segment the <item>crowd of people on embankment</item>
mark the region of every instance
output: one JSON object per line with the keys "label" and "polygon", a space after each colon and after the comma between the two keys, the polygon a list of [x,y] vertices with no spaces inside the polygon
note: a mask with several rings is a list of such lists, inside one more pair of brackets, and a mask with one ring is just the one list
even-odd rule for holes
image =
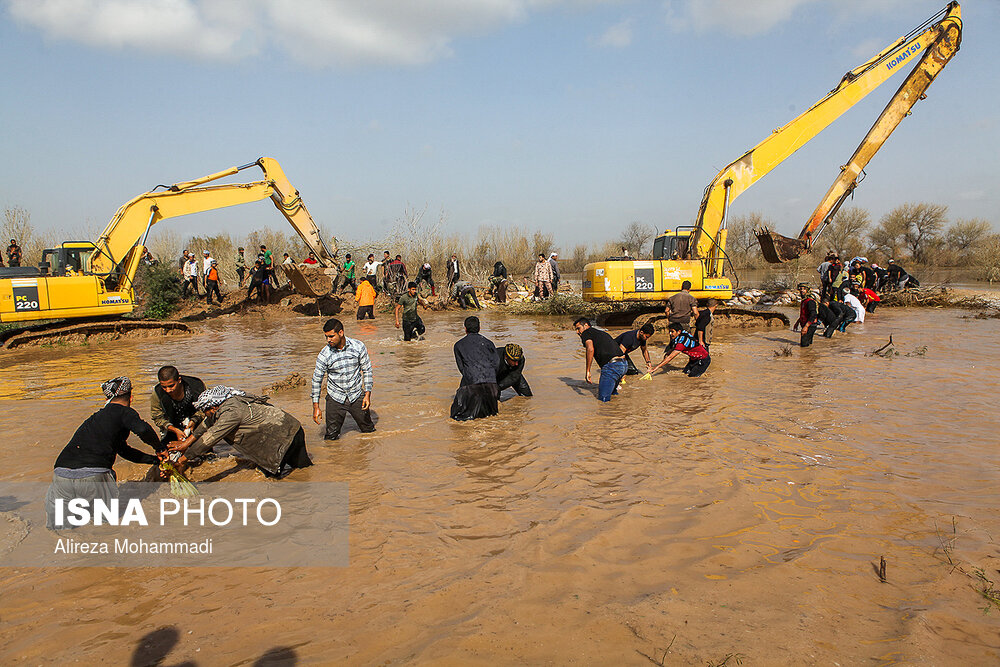
{"label": "crowd of people on embankment", "polygon": [[[363,264],[358,265],[351,253],[346,253],[342,262],[336,250],[324,269],[333,269],[330,293],[334,295],[353,294],[358,304],[357,319],[373,318],[378,299],[389,299],[392,305],[415,284],[419,294],[439,297],[430,262],[423,261],[412,276],[401,254],[392,255],[387,249],[380,260],[371,252]],[[312,251],[299,263],[286,252],[279,263],[272,251],[262,244],[252,264],[247,259],[244,247],[239,247],[232,264],[238,279],[237,290],[247,289],[246,299],[268,303],[274,290],[281,287],[275,264],[296,265],[301,268],[321,266]],[[205,298],[207,305],[213,305],[213,294],[217,303],[222,304],[223,295],[220,289],[220,265],[210,249],[205,249],[200,259],[189,250],[184,250],[178,264],[182,279],[182,298]],[[444,295],[462,308],[482,308],[478,292],[472,281],[464,276],[457,254],[453,253],[447,262]],[[530,276],[525,279],[534,284],[533,300],[545,300],[557,293],[562,278],[558,263],[558,252],[540,253]],[[489,276],[486,294],[498,303],[506,303],[510,279],[505,263],[501,260],[494,263],[493,273]]]}

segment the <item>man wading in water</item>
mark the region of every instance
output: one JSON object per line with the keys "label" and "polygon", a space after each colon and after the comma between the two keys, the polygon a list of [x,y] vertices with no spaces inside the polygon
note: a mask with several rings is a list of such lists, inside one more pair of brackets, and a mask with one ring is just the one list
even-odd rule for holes
{"label": "man wading in water", "polygon": [[800,347],[807,347],[811,345],[813,341],[813,337],[817,327],[818,321],[818,310],[817,303],[810,293],[810,287],[808,283],[799,283],[798,290],[801,298],[800,309],[800,317],[793,326],[793,332],[801,329],[800,342]]}
{"label": "man wading in water", "polygon": [[270,477],[283,477],[294,469],[312,466],[305,444],[304,430],[298,420],[288,413],[268,403],[268,397],[252,395],[232,387],[220,385],[206,390],[195,403],[195,407],[207,416],[190,436],[179,442],[170,443],[169,450],[183,453],[176,463],[181,470],[186,469],[189,459],[208,453],[218,443],[225,440],[244,458],[248,459]]}
{"label": "man wading in water", "polygon": [[586,352],[586,382],[591,385],[591,370],[592,364],[595,360],[601,369],[601,373],[598,386],[598,398],[603,402],[611,401],[611,396],[618,394],[617,389],[627,370],[627,366],[621,346],[605,331],[591,327],[589,320],[581,317],[574,322],[574,328],[580,337]]}
{"label": "man wading in water", "polygon": [[624,332],[615,338],[614,342],[619,345],[622,352],[625,356],[625,360],[627,365],[627,375],[635,375],[640,373],[629,356],[629,354],[639,348],[646,363],[646,369],[648,373],[652,368],[652,366],[648,351],[647,342],[650,337],[655,333],[655,329],[651,323],[644,323],[640,329],[636,330],[632,330]]}
{"label": "man wading in water", "polygon": [[395,322],[396,328],[403,328],[403,341],[408,341],[414,338],[421,340],[426,328],[417,312],[417,305],[421,305],[426,309],[431,305],[417,294],[417,286],[416,282],[410,282],[407,287],[407,291],[398,297],[395,312]]}
{"label": "man wading in water", "polygon": [[361,341],[346,337],[343,325],[338,319],[331,318],[323,326],[327,344],[318,355],[312,381],[313,420],[319,425],[322,414],[319,404],[323,379],[327,378],[327,391],[326,404],[327,410],[325,440],[338,440],[347,413],[350,413],[362,433],[376,431],[370,413],[371,392],[373,387],[372,367],[366,346]]}
{"label": "man wading in water", "polygon": [[480,334],[480,322],[478,317],[471,316],[466,318],[464,323],[466,335],[453,346],[457,366],[462,375],[460,386],[457,391],[450,412],[451,418],[460,421],[470,420],[498,414],[498,396],[497,373],[499,362],[496,348],[493,342]]}

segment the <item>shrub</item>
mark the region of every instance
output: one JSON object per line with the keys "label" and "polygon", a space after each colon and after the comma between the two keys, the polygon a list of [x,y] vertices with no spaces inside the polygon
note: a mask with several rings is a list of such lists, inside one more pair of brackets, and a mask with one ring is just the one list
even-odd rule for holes
{"label": "shrub", "polygon": [[182,295],[181,277],[170,262],[162,261],[151,266],[145,264],[141,265],[137,278],[135,289],[137,297],[144,305],[142,316],[153,319],[165,319],[175,312]]}

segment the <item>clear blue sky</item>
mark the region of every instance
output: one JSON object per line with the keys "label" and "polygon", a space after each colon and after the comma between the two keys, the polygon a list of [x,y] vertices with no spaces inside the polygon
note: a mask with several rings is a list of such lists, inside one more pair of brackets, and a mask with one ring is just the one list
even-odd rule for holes
{"label": "clear blue sky", "polygon": [[[4,74],[0,206],[24,206],[38,226],[68,230],[103,226],[120,204],[157,184],[183,181],[268,155],[278,159],[319,223],[343,238],[378,238],[409,205],[445,211],[450,229],[472,231],[482,224],[519,225],[551,231],[560,247],[612,238],[633,219],[662,228],[691,221],[705,187],[717,171],[825,94],[847,71],[942,8],[944,0],[673,0],[650,2],[580,0],[0,0],[0,50]],[[1000,1],[970,0],[962,4],[966,30],[960,52],[870,165],[853,202],[878,216],[906,201],[947,204],[951,219],[979,217],[1000,225],[995,184],[1000,143],[1000,88],[995,53],[1000,26]],[[796,234],[905,74],[897,75],[734,203],[734,215],[758,210],[784,232]],[[284,225],[266,202],[169,223],[182,235]]]}

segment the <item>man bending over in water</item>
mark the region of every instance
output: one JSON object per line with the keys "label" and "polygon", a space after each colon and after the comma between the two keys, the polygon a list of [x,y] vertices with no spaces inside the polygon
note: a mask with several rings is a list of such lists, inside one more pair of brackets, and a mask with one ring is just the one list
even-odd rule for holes
{"label": "man bending over in water", "polygon": [[665,355],[663,359],[651,372],[652,374],[670,363],[678,354],[683,353],[689,357],[689,361],[683,370],[684,374],[690,377],[698,377],[706,371],[711,362],[708,350],[702,345],[679,323],[673,323],[669,325],[668,331],[671,341],[665,349]]}
{"label": "man bending over in water", "polygon": [[627,365],[626,375],[637,375],[639,372],[629,356],[630,352],[640,348],[643,357],[646,363],[646,368],[647,372],[651,370],[652,366],[648,351],[647,344],[648,339],[654,334],[655,330],[653,325],[647,322],[639,330],[632,330],[624,332],[615,338],[614,342],[619,345],[622,352],[625,356],[625,360]]}
{"label": "man bending over in water", "polygon": [[122,376],[107,381],[100,387],[107,401],[103,407],[85,420],[56,459],[52,481],[46,496],[47,527],[51,529],[66,527],[55,523],[55,500],[67,501],[77,498],[111,500],[119,497],[113,466],[118,456],[139,464],[156,464],[159,457],[134,449],[126,443],[129,433],[135,434],[155,451],[160,458],[165,458],[164,450],[154,428],[143,420],[131,406],[132,386],[129,378]]}
{"label": "man bending over in water", "polygon": [[605,331],[592,327],[588,319],[581,317],[574,322],[574,329],[578,334],[585,349],[586,369],[586,382],[591,385],[591,368],[594,361],[602,368],[598,387],[598,399],[603,402],[609,402],[612,395],[616,395],[618,387],[627,370],[627,366],[621,346],[615,343],[614,339]]}
{"label": "man bending over in water", "polygon": [[497,383],[499,391],[512,387],[518,395],[528,397],[533,395],[529,385],[523,375],[525,360],[522,349],[519,345],[511,343],[502,348],[495,348],[499,359],[499,366],[497,370]]}

